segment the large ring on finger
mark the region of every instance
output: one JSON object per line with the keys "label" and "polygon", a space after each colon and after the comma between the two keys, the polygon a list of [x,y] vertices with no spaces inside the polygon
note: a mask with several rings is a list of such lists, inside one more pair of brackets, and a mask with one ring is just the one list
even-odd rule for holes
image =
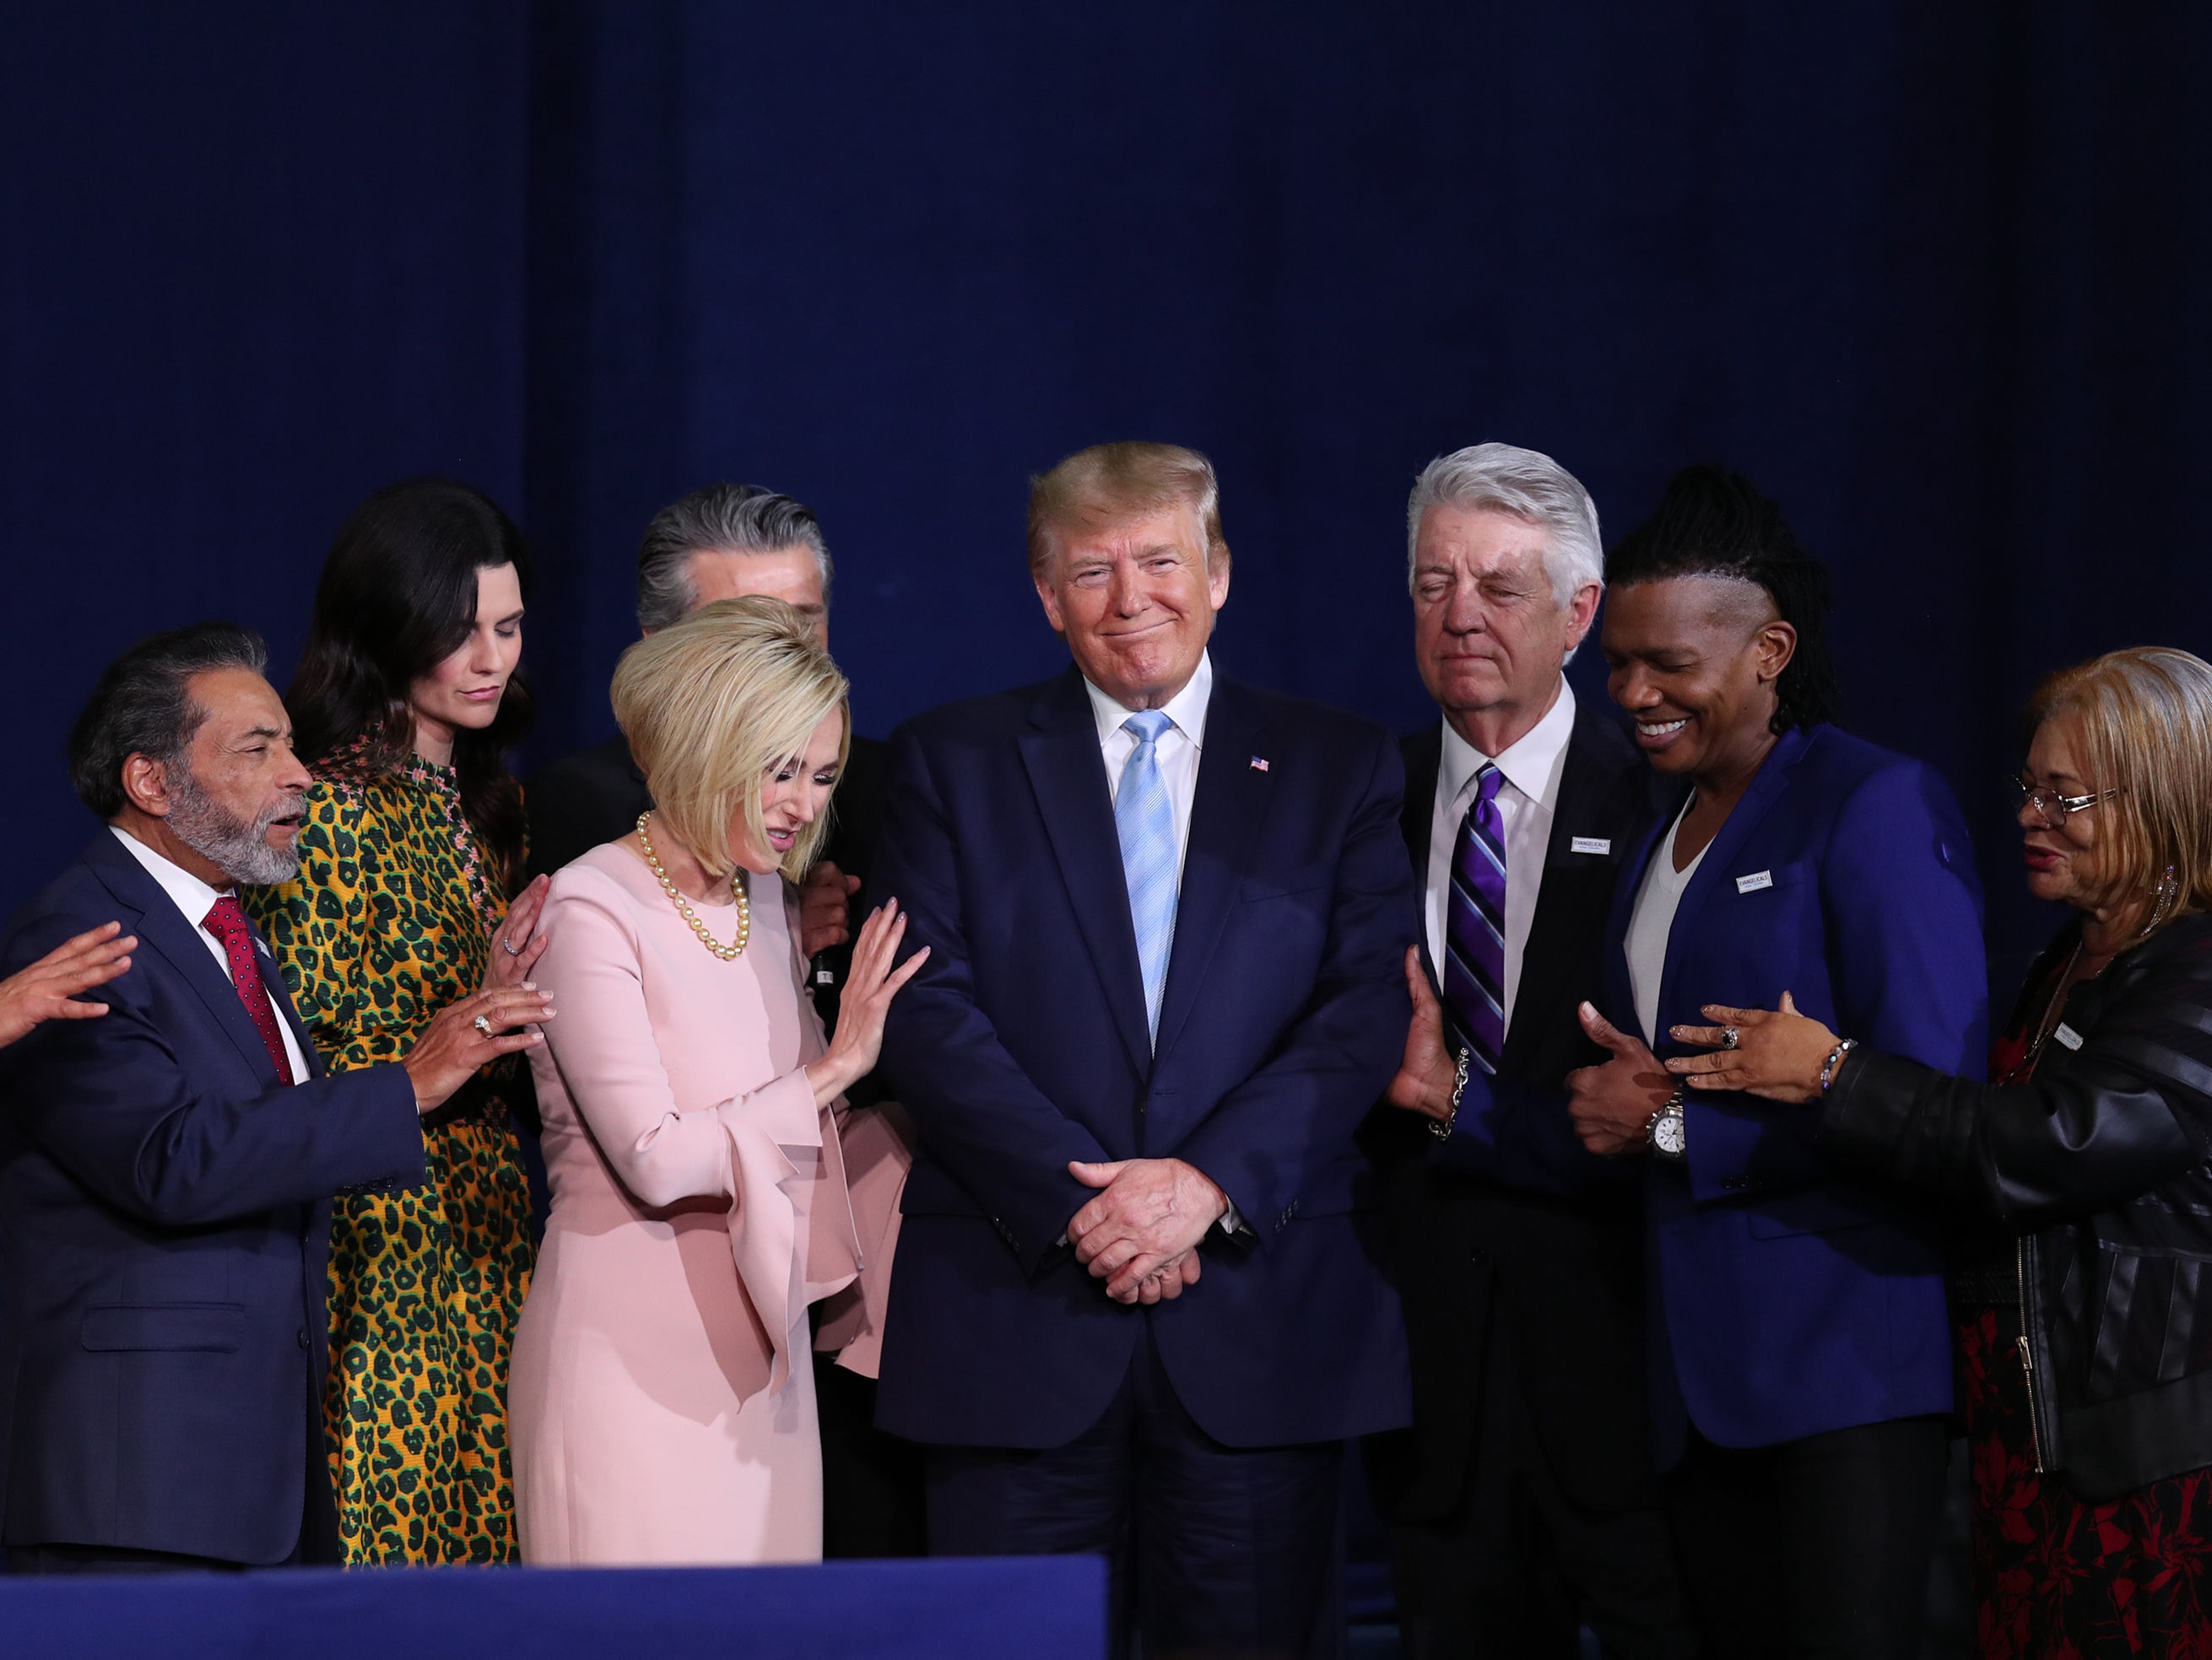
{"label": "large ring on finger", "polygon": [[1740,1046],[1740,1030],[1734,1025],[1723,1028],[1719,1047],[1724,1050],[1736,1050]]}
{"label": "large ring on finger", "polygon": [[486,1015],[480,1014],[474,1018],[472,1024],[477,1031],[488,1040],[495,1036],[494,1027]]}
{"label": "large ring on finger", "polygon": [[511,956],[518,957],[522,954],[521,950],[512,943],[510,939],[503,936],[500,939],[501,946]]}

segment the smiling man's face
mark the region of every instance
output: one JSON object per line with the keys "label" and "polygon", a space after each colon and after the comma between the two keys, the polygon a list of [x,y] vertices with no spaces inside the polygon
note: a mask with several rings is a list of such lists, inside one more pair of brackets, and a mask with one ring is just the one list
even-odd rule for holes
{"label": "smiling man's face", "polygon": [[1225,600],[1231,579],[1226,557],[1210,568],[1205,532],[1195,508],[1179,503],[1146,513],[1066,527],[1056,533],[1054,550],[1033,576],[1048,621],[1066,641],[1077,666],[1092,684],[1126,708],[1157,708],[1179,692],[1194,672],[1210,639],[1215,614]]}

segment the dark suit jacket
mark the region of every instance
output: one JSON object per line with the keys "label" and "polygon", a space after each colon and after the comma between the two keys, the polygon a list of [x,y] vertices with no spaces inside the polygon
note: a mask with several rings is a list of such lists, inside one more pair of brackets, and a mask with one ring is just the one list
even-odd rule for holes
{"label": "dark suit jacket", "polygon": [[[892,1006],[884,1050],[922,1140],[908,1185],[886,1331],[878,1422],[917,1441],[1009,1447],[1055,1447],[1094,1423],[1121,1385],[1144,1319],[1180,1400],[1208,1435],[1235,1447],[1314,1443],[1397,1426],[1408,1415],[1402,1322],[1373,1237],[1370,1181],[1353,1132],[1398,1063],[1409,1012],[1401,964],[1417,920],[1398,827],[1401,763],[1387,734],[1343,713],[1217,678],[1211,698],[1155,1055],[1105,773],[1090,700],[1073,669],[1050,683],[938,709],[901,728],[871,898],[898,897],[931,960]],[[1249,1225],[1249,1237],[1209,1234],[1200,1285],[1151,1310],[1115,1305],[1060,1241],[1091,1193],[1066,1172],[1067,1162],[1173,1155],[1218,1183]]]}
{"label": "dark suit jacket", "polygon": [[[605,743],[572,754],[533,773],[526,789],[532,875],[556,871],[592,848],[627,835],[653,800],[620,733]],[[873,868],[875,843],[882,818],[887,745],[854,733],[851,739],[847,763],[832,800],[830,824],[820,855],[849,875],[865,876]],[[843,984],[850,957],[850,944],[823,954],[834,981],[814,987],[816,1005],[827,1026],[834,1031],[838,990]],[[863,915],[856,895],[851,917],[855,933]]]}
{"label": "dark suit jacket", "polygon": [[[1858,1187],[1814,1144],[1820,1105],[1787,1106],[1734,1094],[1691,1092],[1686,1110],[1686,1158],[1644,1161],[1648,1236],[1656,1293],[1650,1323],[1655,1439],[1662,1468],[1678,1460],[1690,1423],[1723,1445],[1764,1447],[1838,1428],[1948,1410],[1952,1402],[1951,1344],[1938,1245],[1924,1218]],[[1803,1012],[1872,1048],[1970,1079],[1982,1077],[1986,1060],[1986,990],[1978,876],[1966,827],[1949,790],[1932,769],[1824,725],[1784,734],[1711,845],[1681,897],[1668,945],[1657,1012],[1658,1057],[1684,1052],[1665,1035],[1674,1024],[1700,1024],[1703,1004],[1772,1009],[1787,989]],[[1663,833],[1656,821],[1625,860],[1608,924],[1603,1009],[1621,1030],[1636,1030],[1624,945],[1637,885]]]}
{"label": "dark suit jacket", "polygon": [[[1379,1496],[1395,1516],[1417,1520],[1450,1514],[1468,1485],[1473,1432],[1492,1342],[1507,1342],[1529,1421],[1560,1484],[1578,1503],[1601,1510],[1646,1505],[1656,1500],[1644,1398],[1641,1220],[1632,1171],[1583,1152],[1572,1133],[1562,1085],[1567,1072],[1606,1058],[1580,1031],[1575,1006],[1600,994],[1605,924],[1619,868],[1654,811],[1651,769],[1607,713],[1578,702],[1499,1076],[1471,1075],[1452,1136],[1442,1143],[1398,1109],[1382,1109],[1400,1157],[1389,1160],[1392,1240],[1413,1356],[1415,1414],[1411,1442],[1376,1450]],[[1403,741],[1407,782],[1402,830],[1418,881],[1425,883],[1443,738],[1436,725]],[[1607,842],[1605,854],[1573,851],[1577,837]]]}
{"label": "dark suit jacket", "polygon": [[0,1509],[8,1544],[74,1543],[274,1564],[293,1551],[303,1517],[312,1409],[319,1411],[329,1353],[325,1296],[331,1195],[344,1186],[426,1180],[422,1137],[408,1075],[395,1064],[325,1078],[270,958],[263,973],[315,1076],[297,1087],[283,1084],[231,982],[167,894],[105,828],[77,861],[30,903],[0,948],[0,975],[19,969],[70,936],[116,918],[142,941],[128,974],[88,995],[109,1006],[103,1018],[48,1023],[0,1056]]}

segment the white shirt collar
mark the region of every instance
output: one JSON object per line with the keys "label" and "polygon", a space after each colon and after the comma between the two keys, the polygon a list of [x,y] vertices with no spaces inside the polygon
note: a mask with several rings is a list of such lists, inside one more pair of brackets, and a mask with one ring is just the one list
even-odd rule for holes
{"label": "white shirt collar", "polygon": [[112,832],[169,897],[195,930],[201,927],[216,902],[225,895],[118,826],[110,825]]}
{"label": "white shirt collar", "polygon": [[[1212,679],[1209,652],[1202,653],[1200,661],[1184,687],[1160,708],[1175,727],[1197,748],[1202,750],[1204,731]],[[1091,704],[1102,746],[1110,740],[1134,711],[1113,699],[1085,678],[1084,684]]]}
{"label": "white shirt collar", "polygon": [[1576,703],[1571,687],[1562,676],[1553,705],[1532,728],[1497,757],[1486,757],[1458,734],[1448,720],[1443,721],[1439,781],[1442,800],[1457,806],[1483,766],[1494,763],[1508,781],[1531,802],[1541,802],[1559,774],[1558,759],[1571,738]]}

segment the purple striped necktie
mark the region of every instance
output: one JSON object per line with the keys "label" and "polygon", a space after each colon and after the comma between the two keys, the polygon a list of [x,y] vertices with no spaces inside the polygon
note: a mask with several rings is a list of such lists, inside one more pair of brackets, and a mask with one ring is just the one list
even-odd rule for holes
{"label": "purple striped necktie", "polygon": [[1462,820],[1454,847],[1445,933],[1446,955],[1443,978],[1446,1000],[1475,1063],[1488,1073],[1497,1072],[1504,1043],[1504,920],[1507,879],[1502,818],[1496,799],[1504,777],[1494,764],[1486,763],[1477,776],[1477,793]]}

